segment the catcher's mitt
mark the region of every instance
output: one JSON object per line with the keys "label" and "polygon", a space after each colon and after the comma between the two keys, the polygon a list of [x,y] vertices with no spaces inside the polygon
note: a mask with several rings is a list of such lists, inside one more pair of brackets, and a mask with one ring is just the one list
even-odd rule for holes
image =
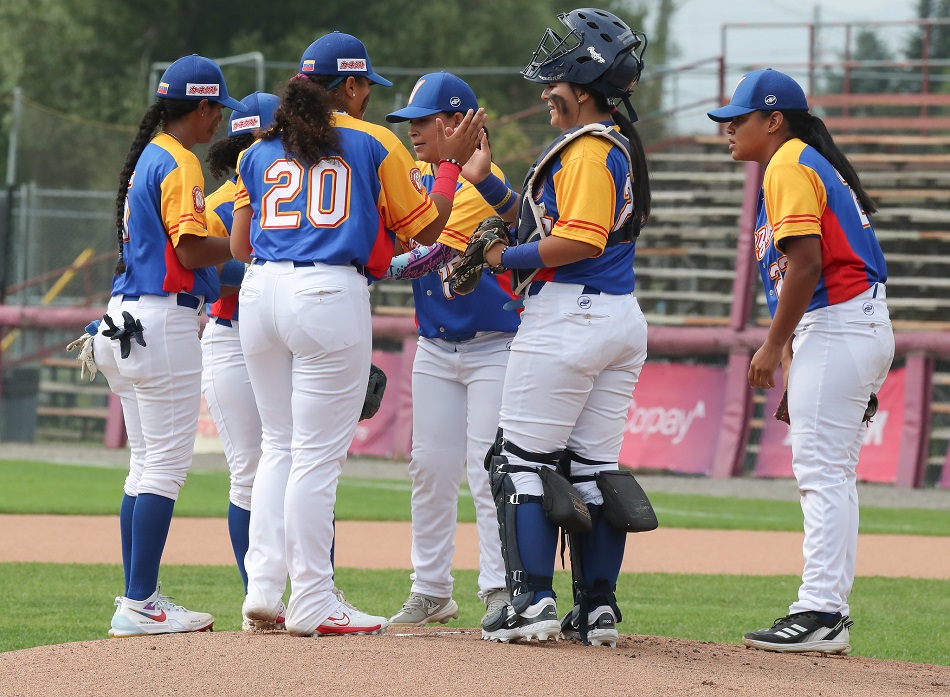
{"label": "catcher's mitt", "polygon": [[385,390],[387,382],[387,378],[384,372],[377,366],[371,363],[369,376],[366,393],[362,410],[359,421],[371,418],[378,412]]}
{"label": "catcher's mitt", "polygon": [[492,271],[500,273],[505,270],[503,266],[491,267],[485,260],[485,255],[490,248],[499,243],[507,246],[508,223],[498,216],[490,216],[481,222],[476,229],[466,249],[461,256],[458,263],[448,277],[451,290],[456,295],[464,295],[472,292],[477,286],[484,268],[489,267]]}

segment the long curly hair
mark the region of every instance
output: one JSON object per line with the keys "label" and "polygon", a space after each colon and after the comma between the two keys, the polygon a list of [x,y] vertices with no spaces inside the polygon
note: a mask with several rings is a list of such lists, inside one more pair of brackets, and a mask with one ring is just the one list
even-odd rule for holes
{"label": "long curly hair", "polygon": [[214,179],[219,179],[229,171],[236,169],[237,162],[239,154],[253,143],[256,137],[254,132],[236,134],[225,139],[219,140],[210,145],[205,159],[209,166],[210,172]]}
{"label": "long curly hair", "polygon": [[194,100],[177,100],[159,98],[149,106],[140,122],[138,131],[133,140],[119,176],[119,186],[115,201],[115,225],[119,255],[114,274],[119,275],[125,273],[126,269],[123,240],[125,223],[124,219],[126,199],[130,182],[139,158],[159,127],[175,121],[198,108],[201,102]]}
{"label": "long curly hair", "polygon": [[281,139],[286,155],[295,157],[309,166],[339,151],[340,136],[333,126],[332,112],[338,107],[339,97],[336,92],[342,85],[328,90],[328,85],[337,80],[337,76],[320,76],[298,75],[285,85],[282,99],[275,113],[273,126],[260,135],[263,140]]}

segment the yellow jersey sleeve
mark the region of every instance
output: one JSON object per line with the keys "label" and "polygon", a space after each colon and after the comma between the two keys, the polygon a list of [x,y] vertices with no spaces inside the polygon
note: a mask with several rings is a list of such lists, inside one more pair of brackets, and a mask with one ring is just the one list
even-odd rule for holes
{"label": "yellow jersey sleeve", "polygon": [[607,156],[612,146],[605,138],[586,136],[578,139],[567,146],[560,157],[561,168],[552,175],[555,185],[559,218],[552,230],[552,235],[584,242],[595,246],[602,252],[606,245],[608,234],[613,226],[617,192],[617,186],[606,164]]}
{"label": "yellow jersey sleeve", "polygon": [[178,160],[178,166],[170,172],[163,181],[161,187],[162,191],[161,200],[163,221],[173,244],[178,245],[181,235],[188,234],[204,237],[208,236],[206,225],[206,207],[203,188],[204,184],[203,175],[198,161],[195,157],[193,162]]}
{"label": "yellow jersey sleeve", "polygon": [[783,241],[791,237],[810,236],[821,236],[821,219],[827,205],[827,192],[818,174],[812,169],[795,161],[784,159],[768,165],[763,182],[763,189],[765,193],[766,214],[773,231],[773,237],[776,248],[782,249]]}

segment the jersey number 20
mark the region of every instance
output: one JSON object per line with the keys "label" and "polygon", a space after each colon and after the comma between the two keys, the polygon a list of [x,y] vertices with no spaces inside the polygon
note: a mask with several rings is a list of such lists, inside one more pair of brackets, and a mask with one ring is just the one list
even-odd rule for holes
{"label": "jersey number 20", "polygon": [[[336,227],[348,217],[351,177],[349,166],[340,158],[333,157],[322,160],[306,169],[296,160],[279,160],[270,165],[264,173],[264,183],[274,185],[263,195],[261,209],[261,229],[292,229],[300,227],[302,214],[306,214],[308,220],[314,228]],[[306,201],[299,199],[306,179]]]}

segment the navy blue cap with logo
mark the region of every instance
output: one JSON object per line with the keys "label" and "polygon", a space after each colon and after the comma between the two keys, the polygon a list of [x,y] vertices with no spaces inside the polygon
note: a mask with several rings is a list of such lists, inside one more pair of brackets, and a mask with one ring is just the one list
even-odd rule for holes
{"label": "navy blue cap with logo", "polygon": [[756,111],[808,110],[809,108],[805,94],[801,86],[789,75],[772,69],[766,69],[748,73],[741,78],[728,105],[711,111],[707,114],[710,119],[717,122],[728,122],[739,116]]}
{"label": "navy blue cap with logo", "polygon": [[240,100],[247,106],[246,111],[233,113],[228,124],[228,137],[245,133],[252,133],[259,129],[265,129],[271,126],[274,120],[274,114],[279,104],[279,98],[274,94],[255,92]]}
{"label": "navy blue cap with logo", "polygon": [[[303,53],[300,64],[299,72],[305,75],[328,76],[339,76],[341,80],[349,75],[362,76],[377,84],[389,87],[392,83],[374,72],[371,65],[367,51],[363,43],[355,37],[337,30],[314,41]],[[336,81],[327,87],[331,89],[339,82]]]}
{"label": "navy blue cap with logo", "polygon": [[407,106],[385,116],[388,122],[395,123],[424,117],[443,112],[451,114],[456,112],[465,113],[469,110],[479,109],[475,94],[465,81],[451,73],[442,71],[422,76],[416,83],[410,95]]}
{"label": "navy blue cap with logo", "polygon": [[195,54],[177,59],[167,68],[160,79],[156,93],[156,97],[179,100],[197,100],[206,99],[211,102],[215,102],[242,113],[246,108],[244,103],[229,97],[223,73],[217,63],[212,60]]}

